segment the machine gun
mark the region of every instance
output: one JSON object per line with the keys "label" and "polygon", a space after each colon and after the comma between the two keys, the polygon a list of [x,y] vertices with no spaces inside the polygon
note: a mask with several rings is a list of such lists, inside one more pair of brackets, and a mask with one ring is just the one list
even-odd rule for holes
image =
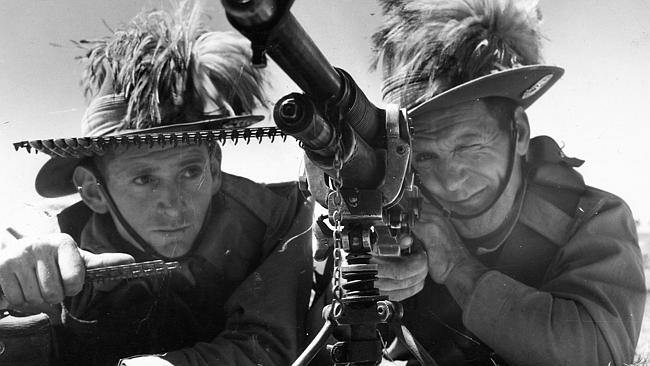
{"label": "machine gun", "polygon": [[[309,159],[329,176],[330,193],[325,200],[334,229],[334,300],[324,311],[325,325],[294,365],[306,365],[324,345],[335,327],[345,328],[348,332],[332,348],[330,353],[335,364],[358,365],[375,365],[381,361],[383,346],[376,327],[381,323],[400,322],[401,306],[381,295],[374,285],[377,275],[377,266],[370,263],[371,254],[394,256],[400,255],[398,236],[407,232],[418,213],[417,190],[413,184],[413,174],[410,169],[411,139],[405,111],[396,106],[380,109],[371,103],[349,74],[332,66],[290,12],[293,0],[222,0],[230,23],[252,42],[252,62],[259,67],[265,67],[267,54],[294,80],[305,94],[293,93],[279,99],[272,114],[279,129],[298,140]],[[423,365],[436,365],[403,327],[398,327],[396,332],[403,341],[406,332],[406,345]]]}

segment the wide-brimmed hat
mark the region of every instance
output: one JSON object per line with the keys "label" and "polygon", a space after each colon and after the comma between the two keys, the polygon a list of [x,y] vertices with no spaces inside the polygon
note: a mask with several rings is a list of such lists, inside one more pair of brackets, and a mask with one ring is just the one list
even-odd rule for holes
{"label": "wide-brimmed hat", "polygon": [[234,32],[210,32],[199,22],[200,12],[198,4],[182,3],[173,13],[161,10],[140,13],[129,23],[106,38],[78,43],[86,49],[82,84],[91,101],[82,119],[81,137],[48,139],[21,142],[14,145],[43,152],[51,156],[38,173],[35,182],[37,192],[43,197],[58,197],[76,192],[72,179],[72,172],[85,159],[100,155],[117,146],[131,146],[143,148],[155,145],[197,144],[223,142],[230,131],[237,131],[262,120],[264,116],[252,115],[252,111],[266,103],[263,88],[265,82],[260,70],[252,67],[249,41]]}
{"label": "wide-brimmed hat", "polygon": [[181,144],[215,144],[222,143],[230,136],[233,129],[241,129],[263,120],[265,116],[257,115],[247,115],[228,117],[206,116],[197,121],[169,124],[146,128],[121,130],[126,111],[126,102],[123,96],[107,95],[94,100],[88,108],[82,121],[82,128],[85,132],[83,137],[61,138],[26,141],[15,144],[17,148],[21,147],[47,154],[51,157],[40,169],[35,180],[36,191],[43,197],[50,198],[65,196],[77,192],[71,178],[76,167],[84,160],[94,156],[101,156],[108,150],[121,146],[132,146],[136,148],[147,148],[155,145],[162,146],[175,146]]}
{"label": "wide-brimmed hat", "polygon": [[427,112],[464,102],[489,97],[505,97],[526,109],[546,92],[565,73],[562,68],[542,63],[540,26],[541,16],[536,0],[436,0],[408,2],[382,0],[386,18],[383,26],[373,37],[376,49],[376,64],[381,66],[383,74],[383,92],[384,100],[407,108],[410,117],[416,117]]}
{"label": "wide-brimmed hat", "polygon": [[560,67],[545,65],[530,65],[499,72],[481,77],[462,84],[439,94],[409,110],[408,115],[413,118],[434,110],[450,107],[460,103],[488,97],[501,97],[511,99],[524,109],[529,107],[551,87],[563,74],[564,70]]}

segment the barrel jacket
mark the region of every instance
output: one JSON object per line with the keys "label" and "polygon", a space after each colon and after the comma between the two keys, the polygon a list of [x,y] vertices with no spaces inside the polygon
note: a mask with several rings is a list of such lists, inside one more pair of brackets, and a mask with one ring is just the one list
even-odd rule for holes
{"label": "barrel jacket", "polygon": [[[76,296],[66,301],[62,325],[56,329],[62,365],[116,365],[120,358],[143,354],[159,354],[161,358],[176,365],[285,365],[294,360],[305,342],[303,324],[308,305],[311,282],[311,234],[312,207],[303,198],[295,184],[261,185],[240,177],[224,174],[222,188],[213,198],[210,210],[197,244],[191,255],[181,260],[181,270],[165,276],[125,281],[107,292],[88,285]],[[126,243],[117,232],[109,215],[92,214],[84,204],[80,203],[63,212],[58,219],[63,232],[71,233],[83,249],[98,253],[119,251],[131,254],[140,262],[153,259]]]}

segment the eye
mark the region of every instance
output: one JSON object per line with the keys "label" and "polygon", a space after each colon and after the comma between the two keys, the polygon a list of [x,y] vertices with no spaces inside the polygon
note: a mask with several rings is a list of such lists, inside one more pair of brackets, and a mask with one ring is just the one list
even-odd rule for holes
{"label": "eye", "polygon": [[423,153],[416,154],[415,158],[415,162],[420,163],[432,160],[437,159],[437,155],[433,153],[425,153],[427,152]]}
{"label": "eye", "polygon": [[140,185],[142,186],[146,185],[151,184],[154,180],[153,176],[149,175],[142,175],[133,179],[133,181],[136,185]]}
{"label": "eye", "polygon": [[182,172],[182,177],[188,179],[194,179],[199,177],[203,175],[203,167],[199,165],[196,165],[188,167]]}
{"label": "eye", "polygon": [[460,146],[455,149],[457,152],[461,152],[477,150],[481,148],[483,146],[479,144],[471,144],[469,145],[464,145]]}

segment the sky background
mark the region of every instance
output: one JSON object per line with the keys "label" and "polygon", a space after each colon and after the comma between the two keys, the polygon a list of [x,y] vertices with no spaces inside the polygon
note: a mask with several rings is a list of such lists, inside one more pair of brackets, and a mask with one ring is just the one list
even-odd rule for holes
{"label": "sky background", "polygon": [[[573,0],[569,1],[541,0],[540,4],[544,17],[543,30],[546,37],[543,52],[547,63],[564,67],[566,74],[547,94],[528,110],[533,135],[549,134],[558,141],[567,155],[581,158],[587,161],[580,170],[588,184],[617,194],[627,201],[639,221],[646,227],[650,226],[650,200],[646,191],[650,181],[648,108],[650,100],[650,0]],[[0,0],[0,188],[3,203],[0,208],[0,224],[22,219],[18,212],[25,208],[36,209],[53,201],[39,199],[33,189],[33,178],[47,156],[15,152],[11,143],[31,139],[78,136],[79,124],[85,105],[79,85],[80,67],[75,57],[83,53],[70,41],[107,35],[109,31],[106,26],[115,27],[128,20],[140,10],[161,6],[165,2],[148,0]],[[367,70],[371,56],[369,37],[381,22],[381,13],[375,0],[297,0],[291,10],[332,64],[348,71],[373,102],[380,104],[378,75]],[[301,154],[295,142],[283,144],[241,145],[224,147],[224,170],[262,181],[294,180],[300,172]],[[270,102],[289,92],[298,91],[296,86],[272,66],[270,72],[279,75],[273,78]],[[218,0],[205,3],[212,27],[221,30],[230,29]]]}

